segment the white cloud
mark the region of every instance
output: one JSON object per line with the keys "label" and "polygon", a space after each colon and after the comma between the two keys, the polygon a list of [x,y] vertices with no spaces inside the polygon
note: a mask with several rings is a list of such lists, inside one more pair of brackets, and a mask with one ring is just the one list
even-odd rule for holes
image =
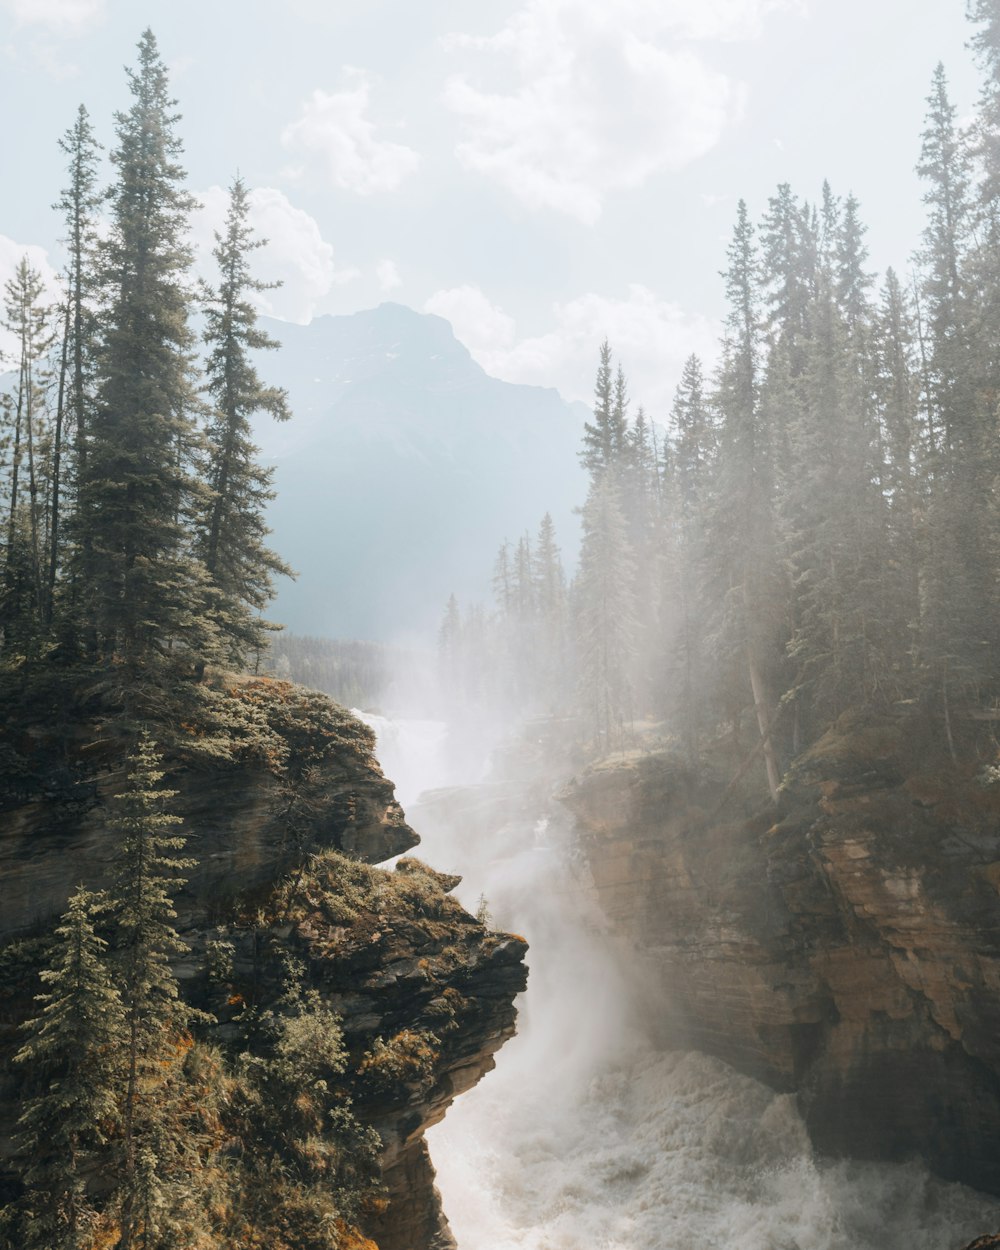
{"label": "white cloud", "polygon": [[381,289],[387,292],[402,286],[402,280],[395,262],[389,258],[384,258],[376,265],[376,276]]}
{"label": "white cloud", "polygon": [[[331,289],[359,276],[356,268],[337,269],[332,245],[323,239],[319,225],[312,216],[292,204],[284,193],[274,188],[262,187],[251,190],[249,219],[259,238],[267,238],[269,244],[253,255],[253,273],[264,281],[282,281],[282,287],[260,293],[256,298],[261,311],[284,320],[302,323],[308,322]],[[228,191],[214,186],[198,195],[202,206],[193,219],[193,234],[199,271],[211,282],[215,280],[215,265],[211,253],[215,243],[213,231],[222,230],[229,199]]]}
{"label": "white cloud", "polygon": [[[19,243],[0,233],[0,305],[2,305],[7,282],[13,278],[17,267],[21,260],[26,257],[29,263],[41,276],[44,286],[43,299],[53,304],[59,301],[62,296],[58,275],[51,263],[47,251],[39,245]],[[16,339],[0,326],[0,373],[10,368],[11,354],[16,350]]]}
{"label": "white cloud", "polygon": [[107,9],[106,0],[0,0],[0,8],[8,13],[21,25],[43,25],[54,33],[67,36],[77,35],[105,18]]}
{"label": "white cloud", "polygon": [[438,291],[424,302],[423,311],[440,316],[450,322],[458,338],[483,365],[491,373],[491,365],[503,361],[506,354],[513,345],[515,336],[515,321],[492,303],[478,287],[470,285]]}
{"label": "white cloud", "polygon": [[[346,86],[333,94],[317,88],[303,105],[300,117],[285,128],[281,137],[282,144],[291,151],[325,167],[325,172],[334,185],[361,195],[395,190],[418,167],[420,156],[408,146],[377,137],[375,124],[367,117],[371,91],[371,77],[363,70],[344,67]],[[303,166],[287,172],[292,176],[301,176]]]}
{"label": "white cloud", "polygon": [[455,151],[461,164],[498,182],[530,207],[557,210],[590,225],[597,221],[608,193],[639,188],[656,172],[678,170],[708,152],[741,114],[744,94],[740,86],[712,67],[690,41],[750,38],[759,33],[762,18],[773,9],[799,8],[799,0],[623,0],[612,6],[604,0],[526,0],[494,37],[449,36],[445,46],[489,53],[482,65],[495,73],[488,88],[465,73],[454,75],[445,86],[444,101],[463,120],[464,134]]}
{"label": "white cloud", "polygon": [[565,398],[591,402],[599,345],[606,336],[628,377],[634,410],[641,403],[660,424],[667,421],[683,363],[693,351],[710,363],[716,356],[720,327],[708,318],[691,314],[639,284],[630,284],[626,296],[609,296],[591,292],[552,307],[552,327],[542,334],[518,338],[515,321],[474,285],[439,291],[424,303],[424,311],[437,313],[450,321],[457,336],[489,374],[509,381],[556,387]]}

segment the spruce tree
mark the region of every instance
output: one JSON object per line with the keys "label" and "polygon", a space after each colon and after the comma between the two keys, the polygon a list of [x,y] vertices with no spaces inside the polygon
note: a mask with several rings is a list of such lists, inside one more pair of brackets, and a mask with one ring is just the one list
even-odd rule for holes
{"label": "spruce tree", "polygon": [[902,696],[913,694],[914,655],[920,612],[921,537],[926,482],[922,474],[925,447],[918,420],[918,385],[913,343],[915,339],[911,306],[895,272],[890,268],[886,273],[882,296],[873,324],[874,387],[881,432],[883,463],[880,478],[886,503],[889,547],[883,570],[887,625],[893,636],[893,662]]}
{"label": "spruce tree", "polygon": [[204,621],[201,568],[187,550],[185,525],[192,513],[197,486],[191,467],[195,441],[190,331],[187,322],[191,255],[187,224],[193,201],[183,188],[175,103],[169,95],[166,70],[150,30],[140,39],[137,69],[129,72],[133,106],[117,116],[118,145],[111,155],[118,174],[110,195],[111,233],[104,250],[103,277],[107,295],[94,410],[82,479],[81,519],[86,523],[82,603],[98,660],[122,664],[127,712],[142,715],[142,697],[157,687],[175,696],[178,681],[208,654],[211,632]]}
{"label": "spruce tree", "polygon": [[562,706],[567,692],[567,652],[566,591],[565,576],[552,518],[547,512],[540,523],[532,558],[532,574],[538,625],[538,653],[535,666],[540,693],[550,710]]}
{"label": "spruce tree", "polygon": [[673,640],[667,666],[669,676],[667,685],[678,720],[678,728],[690,763],[695,760],[708,689],[703,632],[707,608],[703,593],[705,550],[705,530],[711,498],[712,475],[716,451],[716,434],[706,398],[701,360],[693,354],[685,363],[672,408],[673,441],[672,452],[672,562],[673,627],[668,636]]}
{"label": "spruce tree", "polygon": [[88,1195],[86,1177],[110,1161],[119,1126],[118,1090],[122,1074],[125,1014],[121,998],[110,977],[106,942],[95,933],[94,916],[104,906],[100,898],[81,887],[75,891],[56,931],[51,966],[40,974],[47,990],[37,998],[43,1011],[26,1025],[29,1035],[14,1060],[27,1069],[29,1086],[39,1091],[28,1096],[18,1124],[17,1157],[27,1194],[21,1205],[20,1246],[25,1250],[86,1250],[94,1244],[95,1209]]}
{"label": "spruce tree", "polygon": [[772,730],[786,610],[783,585],[777,555],[770,431],[763,423],[760,403],[761,337],[757,248],[746,204],[740,201],[725,277],[730,309],[716,401],[721,417],[718,487],[711,516],[709,545],[713,559],[712,577],[720,615],[714,634],[718,656],[732,683],[727,697],[735,723],[744,704],[747,678],[772,798],[776,798],[781,775]]}
{"label": "spruce tree", "polygon": [[53,341],[52,309],[45,301],[41,274],[23,257],[5,288],[3,326],[17,342],[17,377],[13,401],[8,410],[12,425],[11,454],[8,488],[3,594],[0,600],[0,621],[6,646],[18,639],[24,649],[33,649],[39,641],[45,583],[43,568],[46,530],[45,481],[48,475],[47,391],[51,376],[46,364]]}
{"label": "spruce tree", "polygon": [[575,585],[577,638],[580,692],[584,710],[599,748],[609,752],[616,740],[621,741],[625,719],[631,720],[633,712],[629,673],[635,649],[636,624],[634,599],[635,569],[614,475],[604,473],[593,481],[582,515],[582,539],[579,568]]}
{"label": "spruce tree", "polygon": [[155,1181],[162,1193],[172,1192],[178,1170],[177,1151],[186,1145],[166,1122],[177,1078],[178,1055],[191,1014],[180,1000],[170,961],[189,951],[176,932],[172,892],[185,882],[180,874],[194,866],[195,861],[177,856],[187,840],[175,831],[181,820],[163,809],[175,792],[160,786],[163,775],[152,741],[144,733],[128,763],[127,785],[117,798],[109,829],[119,842],[118,875],[111,899],[118,936],[116,952],[118,977],[125,1012],[122,1110],[123,1158],[121,1191],[122,1250],[135,1246],[147,1250],[160,1245],[141,1212],[151,1210],[150,1185]]}
{"label": "spruce tree", "polygon": [[[88,437],[93,394],[93,372],[97,353],[98,245],[97,219],[102,197],[98,188],[98,155],[100,150],[85,107],[80,105],[75,122],[58,144],[68,159],[69,183],[55,207],[63,213],[68,254],[65,276],[65,298],[59,386],[53,454],[53,480],[48,575],[47,615],[51,622],[61,555],[64,475],[61,462],[68,436],[72,432],[73,474],[76,511],[79,515],[81,487],[86,475]],[[76,533],[86,535],[86,521],[78,515]]]}
{"label": "spruce tree", "polygon": [[967,154],[956,125],[956,110],[949,100],[944,69],[939,65],[934,76],[918,171],[925,180],[928,218],[921,255],[924,270],[923,295],[929,341],[926,402],[937,432],[931,471],[928,513],[929,548],[924,587],[922,646],[928,688],[936,693],[950,733],[951,704],[962,697],[980,698],[989,693],[996,671],[995,652],[1000,641],[996,621],[996,589],[992,554],[996,547],[998,529],[993,490],[998,470],[995,399],[982,384],[983,367],[972,333],[976,321],[975,296],[966,271],[971,226],[970,177]]}
{"label": "spruce tree", "polygon": [[262,384],[252,353],[279,348],[279,343],[258,326],[252,295],[276,286],[251,277],[250,255],[267,242],[256,238],[248,220],[249,192],[238,176],[232,186],[224,233],[216,235],[215,257],[220,271],[219,285],[206,299],[207,388],[213,409],[208,429],[208,483],[212,492],[207,512],[200,526],[197,547],[211,580],[211,615],[225,643],[229,664],[242,669],[246,654],[263,646],[266,631],[259,614],[273,596],[273,574],[290,575],[291,569],[264,543],[268,532],[264,517],[266,503],[275,496],[271,486],[273,471],[260,465],[250,423],[255,413],[265,412],[280,422],[290,418],[285,391]]}
{"label": "spruce tree", "polygon": [[617,378],[613,379],[611,349],[606,338],[601,345],[599,362],[595,383],[593,421],[585,423],[583,445],[580,455],[581,462],[594,479],[616,464],[624,445],[626,396],[624,378],[619,367]]}

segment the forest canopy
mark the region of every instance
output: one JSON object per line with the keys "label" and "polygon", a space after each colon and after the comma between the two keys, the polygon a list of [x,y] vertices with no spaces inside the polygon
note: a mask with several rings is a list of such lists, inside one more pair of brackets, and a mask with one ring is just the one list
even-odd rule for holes
{"label": "forest canopy", "polygon": [[741,200],[722,275],[729,309],[715,369],[693,356],[686,362],[666,430],[630,402],[627,379],[606,342],[600,352],[592,412],[579,453],[590,478],[579,568],[567,587],[550,518],[500,551],[495,564],[495,611],[449,603],[440,633],[441,681],[461,699],[513,700],[542,709],[577,708],[599,753],[633,744],[636,721],[660,721],[691,760],[722,737],[762,757],[772,797],[789,762],[847,710],[889,715],[918,706],[933,719],[953,756],[961,722],[992,715],[1000,689],[1000,514],[998,510],[1000,363],[1000,14],[987,0],[970,8],[983,83],[977,113],[965,127],[958,120],[942,65],[933,74],[919,149],[927,219],[921,246],[906,274],[869,272],[862,205],[825,184],[815,202],[780,184],[757,222]]}

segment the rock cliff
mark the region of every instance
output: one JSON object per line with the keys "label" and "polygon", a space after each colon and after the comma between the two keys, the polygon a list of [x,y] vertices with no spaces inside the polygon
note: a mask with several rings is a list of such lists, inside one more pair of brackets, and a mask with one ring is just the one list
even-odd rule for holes
{"label": "rock cliff", "polygon": [[920,1155],[941,1175],[1000,1193],[1000,794],[978,774],[984,763],[970,750],[962,767],[939,753],[917,721],[871,724],[845,718],[791,768],[778,810],[718,809],[721,779],[697,777],[669,755],[655,754],[589,768],[562,796],[578,820],[581,843],[607,915],[644,952],[665,994],[664,1041],[705,1050],[781,1090],[795,1091],[816,1146],[828,1153],[894,1159]]}
{"label": "rock cliff", "polygon": [[[175,898],[178,931],[191,953],[173,968],[186,999],[216,1018],[205,1039],[225,1045],[239,1039],[247,1013],[280,1012],[289,958],[303,968],[305,984],[340,1016],[349,1060],[342,1080],[357,1118],[380,1133],[385,1197],[362,1221],[379,1250],[440,1250],[453,1244],[434,1186],[423,1132],[442,1117],[451,1101],[493,1067],[494,1053],[515,1031],[514,997],[526,986],[523,940],[489,932],[448,895],[457,882],[410,858],[391,871],[372,866],[418,843],[372,753],[373,739],[368,728],[323,697],[279,681],[235,683],[224,695],[235,709],[252,716],[255,732],[220,744],[174,742],[166,756],[172,810],[182,817],[198,865]],[[98,889],[113,876],[115,852],[105,826],[107,802],[125,783],[122,750],[91,721],[56,740],[41,730],[7,743],[0,839],[0,1161],[9,1153],[22,1075],[9,1062],[20,1041],[19,1023],[33,1011],[46,934],[78,881]]]}

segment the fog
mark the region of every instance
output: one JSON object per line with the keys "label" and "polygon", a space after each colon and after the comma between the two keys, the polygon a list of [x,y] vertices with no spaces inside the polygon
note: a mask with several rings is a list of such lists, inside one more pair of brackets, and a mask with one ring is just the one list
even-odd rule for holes
{"label": "fog", "polygon": [[440,721],[368,716],[377,733],[379,756],[423,842],[416,852],[441,870],[463,874],[456,895],[473,911],[484,895],[496,927],[525,934],[530,944],[528,989],[519,1001],[518,1034],[497,1055],[497,1068],[458,1100],[428,1136],[445,1210],[462,1250],[579,1250],[584,1245],[616,1250],[689,1250],[694,1244],[748,1250],[943,1250],[1000,1223],[1000,1202],[934,1179],[918,1164],[883,1166],[815,1158],[792,1095],[780,1095],[708,1056],[657,1049],[657,1022],[671,1005],[654,994],[638,954],[610,938],[573,845],[572,827],[561,805],[546,798],[545,778],[511,769],[511,725],[499,726],[493,768],[482,755],[471,767],[466,749],[456,758],[449,748],[463,731]]}

